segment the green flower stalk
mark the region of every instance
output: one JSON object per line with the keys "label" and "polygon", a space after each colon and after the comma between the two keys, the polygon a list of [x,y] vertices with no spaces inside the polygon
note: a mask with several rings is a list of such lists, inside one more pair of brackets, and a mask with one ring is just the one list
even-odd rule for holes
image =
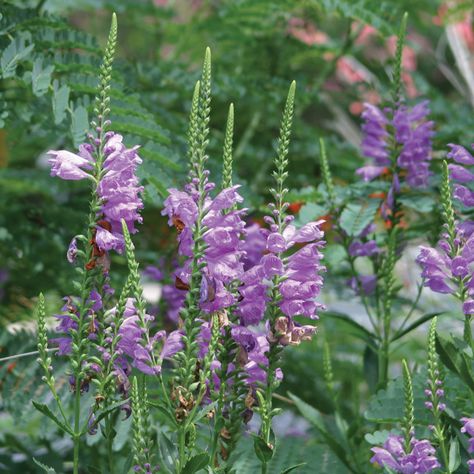
{"label": "green flower stalk", "polygon": [[229,107],[224,141],[223,152],[223,160],[222,183],[221,188],[223,189],[231,187],[232,185],[233,150],[232,146],[233,146],[234,118],[234,107],[232,102]]}
{"label": "green flower stalk", "polygon": [[443,422],[442,415],[446,408],[446,404],[442,401],[444,397],[443,381],[440,373],[439,360],[436,350],[436,339],[437,317],[434,317],[431,322],[428,337],[428,377],[427,386],[425,393],[427,400],[425,403],[426,408],[431,411],[435,422],[430,427],[433,438],[439,447],[441,452],[441,458],[444,465],[445,473],[450,474],[449,466],[448,447],[448,441],[446,438],[445,423]]}
{"label": "green flower stalk", "polygon": [[414,424],[415,419],[414,416],[414,398],[411,374],[405,358],[402,363],[403,367],[404,404],[404,415],[402,425],[404,439],[405,451],[409,452],[411,448],[411,439],[415,437]]}
{"label": "green flower stalk", "polygon": [[[275,162],[275,169],[272,174],[275,181],[275,188],[269,189],[274,198],[274,217],[278,233],[282,234],[286,225],[285,217],[288,204],[284,199],[288,191],[285,187],[285,182],[288,175],[288,154],[294,111],[294,104],[296,85],[294,80],[290,86],[282,118]],[[263,391],[257,390],[257,395],[259,403],[258,412],[261,416],[262,422],[260,433],[261,438],[256,441],[255,446],[256,452],[262,462],[262,474],[267,472],[269,460],[273,454],[274,444],[272,430],[272,419],[280,410],[274,409],[272,404],[273,394],[279,383],[275,376],[278,366],[278,362],[282,347],[277,341],[270,341],[270,346],[267,355],[268,361],[266,386]],[[282,313],[278,304],[281,299],[278,288],[282,278],[277,275],[273,279],[269,305],[267,311],[268,322],[271,333],[276,333],[275,324],[277,319]],[[281,258],[281,253],[277,253],[277,257]]]}

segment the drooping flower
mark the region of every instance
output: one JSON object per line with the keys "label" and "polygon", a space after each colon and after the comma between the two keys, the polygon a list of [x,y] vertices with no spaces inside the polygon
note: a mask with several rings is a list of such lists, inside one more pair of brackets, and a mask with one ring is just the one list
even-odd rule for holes
{"label": "drooping flower", "polygon": [[441,466],[436,457],[436,450],[428,440],[416,440],[414,437],[411,441],[410,451],[406,453],[403,443],[403,437],[391,433],[382,447],[375,447],[370,450],[375,454],[370,461],[384,467],[391,469],[393,472],[401,474],[423,474],[428,473]]}
{"label": "drooping flower", "polygon": [[65,180],[79,180],[91,178],[91,171],[94,166],[94,161],[88,150],[88,145],[83,144],[79,148],[79,154],[75,154],[66,150],[62,150],[56,151],[52,150],[47,153],[50,157],[47,162],[51,165],[51,176],[56,176]]}

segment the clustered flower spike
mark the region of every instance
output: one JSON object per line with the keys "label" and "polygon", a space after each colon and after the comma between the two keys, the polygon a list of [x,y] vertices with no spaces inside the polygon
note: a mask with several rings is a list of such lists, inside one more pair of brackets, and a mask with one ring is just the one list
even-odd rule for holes
{"label": "clustered flower spike", "polygon": [[[463,302],[463,312],[467,315],[474,314],[474,279],[472,270],[474,263],[474,221],[466,220],[457,222],[455,226],[455,234],[452,244],[448,232],[443,233],[436,249],[420,245],[420,253],[416,260],[423,268],[422,275],[425,279],[425,285],[435,292],[458,295],[459,288],[461,281],[467,295]],[[467,184],[472,183],[472,172],[466,166],[474,165],[474,157],[461,146],[450,144],[451,150],[447,155],[457,163],[448,165],[451,179]],[[453,197],[469,209],[474,207],[474,192],[464,185],[455,184]]]}
{"label": "clustered flower spike", "polygon": [[[139,212],[143,207],[140,195],[143,190],[136,175],[136,169],[142,161],[138,155],[138,146],[127,149],[123,143],[123,137],[113,132],[106,132],[103,150],[103,163],[100,163],[102,172],[100,181],[97,185],[97,193],[101,206],[97,216],[97,224],[94,239],[97,257],[110,250],[115,250],[120,253],[124,251],[124,242],[121,230],[121,219],[125,220],[131,233],[136,232],[135,224],[143,222]],[[51,170],[51,175],[66,180],[94,179],[94,169],[97,164],[95,157],[99,155],[98,145],[92,140],[92,144],[80,144],[78,155],[65,150],[49,151]],[[73,263],[78,246],[74,238],[68,250],[68,260]]]}
{"label": "clustered flower spike", "polygon": [[423,474],[428,473],[441,466],[435,455],[435,449],[428,440],[419,440],[412,438],[409,452],[405,451],[403,437],[391,433],[382,447],[375,447],[371,449],[374,455],[371,459],[371,462],[390,469],[395,473],[404,474]]}
{"label": "clustered flower spike", "polygon": [[[230,210],[236,204],[242,201],[242,197],[237,193],[238,186],[232,186],[221,191],[215,198],[211,198],[208,192],[215,187],[213,183],[206,183],[207,193],[204,206],[205,215],[202,223],[205,229],[203,237],[206,247],[204,258],[206,266],[203,270],[203,275],[201,289],[201,308],[209,312],[217,311],[233,305],[236,301],[235,296],[225,287],[231,282],[239,279],[243,271],[243,264],[241,260],[243,255],[241,239],[245,224],[242,218],[244,210]],[[162,214],[168,216],[168,223],[175,226],[178,232],[179,254],[188,258],[183,267],[177,270],[176,274],[178,286],[186,288],[190,279],[190,267],[193,248],[193,229],[198,216],[198,207],[197,202],[199,197],[193,181],[183,192],[176,189],[170,189]]]}
{"label": "clustered flower spike", "polygon": [[357,174],[363,177],[364,181],[370,181],[381,175],[392,165],[389,146],[389,128],[393,127],[395,140],[397,147],[396,165],[405,175],[406,184],[413,188],[423,187],[427,185],[430,174],[429,169],[429,162],[431,158],[431,151],[434,122],[425,120],[429,113],[428,101],[424,101],[411,108],[402,104],[393,109],[388,108],[382,109],[374,105],[366,103],[362,115],[364,122],[362,129],[364,134],[362,142],[362,150],[364,155],[374,160],[373,164],[358,169]]}
{"label": "clustered flower spike", "polygon": [[[474,182],[474,173],[466,167],[469,166],[474,166],[474,158],[463,146],[452,144],[448,144],[451,149],[447,156],[456,162],[448,165],[451,179],[456,182],[453,194],[454,198],[458,200],[465,206],[469,208],[474,207],[474,191],[465,185],[467,185]],[[472,146],[474,149],[474,144]]]}
{"label": "clustered flower spike", "polygon": [[[463,425],[460,431],[465,434],[469,436],[469,442],[468,453],[474,453],[474,418],[467,418],[465,417],[461,419]],[[469,474],[474,474],[474,459],[468,460]]]}

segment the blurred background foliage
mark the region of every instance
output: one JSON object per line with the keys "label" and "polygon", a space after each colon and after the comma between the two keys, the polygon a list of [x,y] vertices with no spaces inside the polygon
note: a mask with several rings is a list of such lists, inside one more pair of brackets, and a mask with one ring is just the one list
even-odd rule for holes
{"label": "blurred background foliage", "polygon": [[[403,78],[407,100],[430,99],[433,120],[439,125],[434,143],[434,158],[444,157],[447,142],[466,144],[472,142],[474,90],[453,42],[462,36],[466,52],[474,53],[471,1],[405,0],[93,0],[0,1],[0,356],[31,350],[35,345],[31,313],[37,293],[46,292],[52,314],[58,308],[60,295],[69,294],[73,271],[65,260],[65,250],[71,238],[82,230],[89,196],[87,186],[50,178],[45,156],[48,149],[72,149],[84,140],[90,116],[98,69],[112,10],[117,12],[119,24],[118,60],[114,71],[112,101],[113,128],[124,135],[127,145],[140,144],[143,163],[140,171],[145,189],[144,223],[135,239],[140,263],[155,264],[174,249],[174,236],[159,212],[168,187],[182,183],[186,170],[186,132],[192,89],[198,77],[205,47],[210,45],[213,56],[213,92],[210,152],[210,167],[216,181],[220,173],[224,128],[229,103],[235,103],[234,182],[241,184],[253,219],[259,220],[266,198],[281,109],[288,85],[294,78],[297,82],[296,113],[290,153],[291,208],[302,221],[325,215],[324,195],[320,187],[319,137],[325,137],[329,160],[341,199],[368,199],[369,188],[361,186],[353,172],[365,162],[359,151],[362,102],[382,103],[388,96],[396,30],[404,10],[410,14]],[[282,392],[290,391],[317,407],[324,414],[333,412],[323,381],[323,341],[327,339],[334,355],[334,377],[340,381],[342,411],[353,418],[355,437],[364,438],[356,388],[367,382],[365,346],[341,320],[327,318],[321,337],[288,353],[284,369],[286,376]],[[19,393],[18,397],[0,397],[1,409],[11,411],[11,417],[0,415],[0,465],[8,466],[6,472],[37,472],[31,458],[33,454],[55,467],[58,449],[70,449],[52,431],[27,443],[15,430],[13,420],[21,418],[25,432],[37,433],[39,421],[31,415],[29,382],[39,380],[32,359],[20,359],[17,363],[0,365],[0,387],[3,394]],[[440,220],[435,194],[436,179],[425,193],[404,198],[411,215],[409,238],[435,240]],[[326,264],[329,269],[325,292],[329,303],[353,297],[341,283],[347,275],[338,246],[329,232]],[[403,343],[396,356],[423,357],[423,340]],[[348,472],[327,452],[325,472]],[[120,279],[124,263],[119,255],[114,260],[114,278]],[[242,456],[238,472],[253,472]],[[13,462],[7,451],[13,449],[19,455]],[[408,270],[403,284],[413,286]],[[88,455],[94,460],[93,445]],[[358,397],[368,396],[362,389]]]}

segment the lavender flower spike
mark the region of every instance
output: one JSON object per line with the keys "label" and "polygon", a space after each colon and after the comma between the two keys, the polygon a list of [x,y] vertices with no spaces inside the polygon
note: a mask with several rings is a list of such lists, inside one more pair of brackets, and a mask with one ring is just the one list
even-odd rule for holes
{"label": "lavender flower spike", "polygon": [[374,454],[370,461],[375,464],[391,469],[393,472],[401,474],[423,474],[428,473],[441,466],[435,455],[435,449],[428,440],[420,440],[412,439],[410,452],[406,453],[403,444],[403,437],[391,433],[382,448],[376,447],[371,449]]}

